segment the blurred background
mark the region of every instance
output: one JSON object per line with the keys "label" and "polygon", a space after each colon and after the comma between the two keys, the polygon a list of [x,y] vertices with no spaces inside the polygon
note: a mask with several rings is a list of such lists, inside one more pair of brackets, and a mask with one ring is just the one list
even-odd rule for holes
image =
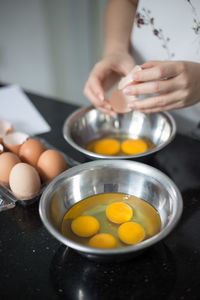
{"label": "blurred background", "polygon": [[107,0],[14,0],[0,0],[0,83],[17,84],[26,90],[32,92],[42,95],[55,98],[59,100],[84,106],[90,104],[83,95],[83,90],[85,82],[94,63],[101,58],[103,47],[103,16]]}

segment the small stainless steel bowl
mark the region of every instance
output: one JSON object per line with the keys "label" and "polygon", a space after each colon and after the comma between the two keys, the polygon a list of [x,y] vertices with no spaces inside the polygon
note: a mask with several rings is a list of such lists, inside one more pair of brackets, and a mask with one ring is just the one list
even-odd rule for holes
{"label": "small stainless steel bowl", "polygon": [[[118,117],[113,118],[103,113],[91,106],[88,106],[77,110],[66,119],[63,126],[63,134],[65,139],[71,146],[91,159],[132,159],[144,161],[146,160],[144,159],[157,152],[169,144],[174,138],[176,131],[176,125],[172,116],[168,113],[164,112],[149,114],[144,114],[138,111],[134,111],[124,114],[118,114]],[[155,144],[155,148],[136,155],[112,156],[108,156],[95,153],[85,150],[88,143],[97,138],[106,137],[104,136],[112,133],[129,135],[135,138],[140,137],[145,137],[150,139]]]}
{"label": "small stainless steel bowl", "polygon": [[[46,228],[54,237],[67,246],[79,252],[89,258],[100,261],[116,261],[129,259],[161,240],[169,234],[172,230],[181,216],[182,210],[182,197],[176,185],[162,172],[148,165],[139,162],[126,160],[96,160],[76,166],[66,171],[53,180],[47,187],[43,193],[40,202],[39,208],[40,216]],[[143,199],[152,205],[158,212],[161,218],[162,228],[160,232],[154,236],[138,244],[116,249],[97,249],[82,245],[71,240],[61,234],[61,226],[63,218],[69,208],[79,201],[85,198],[96,194],[105,193],[113,193],[111,192],[126,193]]]}

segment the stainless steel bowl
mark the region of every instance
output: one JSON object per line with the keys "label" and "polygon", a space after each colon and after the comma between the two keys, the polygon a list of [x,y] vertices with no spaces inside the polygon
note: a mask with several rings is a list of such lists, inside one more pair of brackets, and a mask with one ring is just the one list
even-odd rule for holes
{"label": "stainless steel bowl", "polygon": [[[88,106],[77,110],[66,119],[63,126],[63,134],[66,141],[74,148],[88,157],[92,159],[133,159],[146,161],[142,158],[146,158],[160,150],[170,143],[174,137],[176,132],[176,125],[174,119],[168,112],[164,112],[149,114],[144,114],[138,111],[134,111],[124,114],[120,114],[115,118],[108,116],[91,106]],[[122,134],[126,134],[136,138],[139,137],[147,137],[155,144],[155,148],[140,154],[135,155],[113,156],[107,156],[91,152],[85,149],[89,142],[97,138],[100,138],[113,133]]]}
{"label": "stainless steel bowl", "polygon": [[[40,216],[47,230],[57,239],[62,243],[74,249],[89,258],[100,261],[111,261],[128,259],[146,249],[166,237],[172,230],[181,216],[182,210],[182,197],[176,185],[162,172],[148,165],[139,162],[126,160],[95,160],[69,169],[60,175],[50,183],[42,195],[39,207]],[[85,246],[75,242],[62,235],[61,230],[61,224],[64,216],[70,207],[79,201],[87,197],[97,194],[110,192],[125,193],[138,197],[145,200],[156,208],[161,218],[162,228],[160,232],[154,236],[138,244],[123,248],[104,250],[106,249],[97,249]]]}

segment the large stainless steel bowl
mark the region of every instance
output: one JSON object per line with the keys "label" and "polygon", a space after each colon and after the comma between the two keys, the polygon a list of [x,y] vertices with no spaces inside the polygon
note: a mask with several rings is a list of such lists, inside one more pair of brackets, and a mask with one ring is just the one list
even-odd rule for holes
{"label": "large stainless steel bowl", "polygon": [[[115,118],[108,116],[91,106],[88,106],[77,110],[66,119],[63,126],[63,134],[66,141],[74,148],[88,157],[92,159],[133,159],[145,161],[146,158],[162,149],[172,141],[176,132],[176,125],[172,116],[168,113],[164,112],[149,114],[144,114],[138,111],[134,111],[124,114],[120,114]],[[155,144],[155,148],[140,154],[135,155],[113,156],[107,156],[91,152],[85,149],[89,142],[97,138],[100,138],[112,133],[119,134],[126,134],[135,138],[140,137],[145,137],[150,139]]]}
{"label": "large stainless steel bowl", "polygon": [[[162,172],[148,165],[139,162],[126,160],[97,160],[74,167],[66,171],[51,182],[43,193],[40,202],[39,209],[41,218],[48,231],[57,239],[62,243],[76,250],[91,259],[110,261],[128,259],[161,240],[169,234],[172,230],[181,216],[182,210],[182,198],[180,193],[175,184]],[[109,193],[109,192],[126,193],[143,199],[155,207],[160,215],[162,223],[162,228],[160,232],[154,236],[138,244],[117,249],[111,249],[107,250],[88,247],[75,242],[62,235],[61,230],[61,224],[64,216],[69,208],[79,201],[94,194]]]}

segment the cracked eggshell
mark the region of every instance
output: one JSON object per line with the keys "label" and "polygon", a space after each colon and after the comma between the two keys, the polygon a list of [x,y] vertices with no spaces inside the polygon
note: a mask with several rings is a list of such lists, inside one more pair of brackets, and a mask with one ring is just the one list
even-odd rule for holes
{"label": "cracked eggshell", "polygon": [[119,82],[118,87],[119,90],[123,89],[127,86],[131,84],[134,84],[134,73],[138,71],[140,71],[143,69],[138,65],[136,65],[127,76],[123,77],[122,78]]}
{"label": "cracked eggshell", "polygon": [[13,125],[8,121],[4,120],[0,120],[0,143],[2,143],[3,137],[8,134],[13,132],[14,130]]}
{"label": "cracked eggshell", "polygon": [[36,169],[32,166],[26,163],[19,163],[13,167],[10,173],[9,179],[9,183],[11,191],[12,191],[15,196],[22,200],[27,200],[37,195],[40,190],[41,186],[40,178],[38,173]]}
{"label": "cracked eggshell", "polygon": [[21,146],[29,137],[26,133],[20,132],[13,132],[3,137],[3,143],[6,149],[17,154],[19,153],[19,150]]}
{"label": "cracked eggshell", "polygon": [[134,100],[137,98],[133,96],[128,96],[124,94],[121,90],[117,89],[116,89],[112,91],[109,98],[109,102],[114,110],[115,111],[118,113],[126,113],[132,110],[128,105],[130,101]]}

